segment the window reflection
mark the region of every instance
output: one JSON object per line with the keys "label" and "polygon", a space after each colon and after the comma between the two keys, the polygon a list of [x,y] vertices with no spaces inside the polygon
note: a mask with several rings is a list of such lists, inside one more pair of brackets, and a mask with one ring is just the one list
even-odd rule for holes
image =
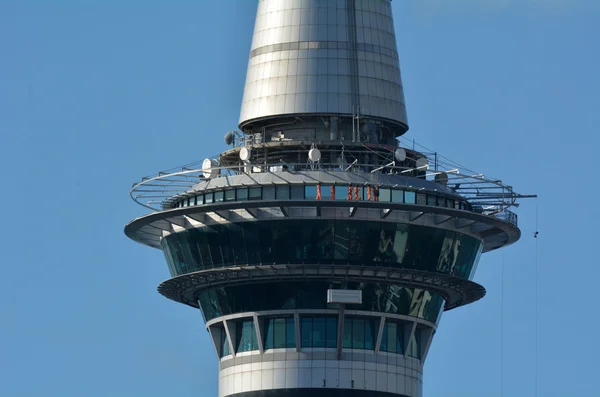
{"label": "window reflection", "polygon": [[306,348],[336,348],[337,344],[337,317],[315,317],[301,316],[301,347]]}
{"label": "window reflection", "polygon": [[420,351],[421,349],[421,333],[419,329],[416,329],[409,342],[409,343],[406,354],[411,357],[414,357],[420,359],[421,357]]}
{"label": "window reflection", "polygon": [[345,317],[344,321],[343,344],[343,348],[362,349],[373,350],[375,345],[378,334],[379,322],[379,318],[365,318]]}
{"label": "window reflection", "polygon": [[265,336],[265,349],[286,348],[291,348],[296,347],[294,317],[289,317],[287,318],[274,318],[266,319],[265,324],[266,333]]}
{"label": "window reflection", "polygon": [[[336,307],[326,304],[326,291],[331,285],[324,281],[308,282],[288,282],[251,284],[242,286],[233,286],[214,289],[199,293],[198,302],[203,314],[207,321],[220,316],[244,312],[275,310],[284,310],[305,309],[318,310]],[[348,283],[348,288],[362,290],[363,304],[348,306],[354,310],[375,311],[387,313],[414,316],[435,323],[444,304],[444,299],[438,295],[423,292],[423,290],[405,286],[362,283]]]}
{"label": "window reflection", "polygon": [[226,332],[225,331],[224,327],[221,326],[218,330],[220,337],[221,342],[220,347],[220,357],[224,357],[229,355],[232,354]]}
{"label": "window reflection", "polygon": [[381,352],[382,351],[393,353],[403,354],[404,338],[404,327],[401,323],[397,323],[392,321],[386,320],[382,334],[382,338],[380,348]]}
{"label": "window reflection", "polygon": [[470,236],[446,230],[416,225],[339,220],[287,220],[283,221],[258,221],[213,225],[174,233],[164,238],[161,242],[172,276],[224,266],[238,266],[273,263],[286,264],[324,263],[345,265],[350,264],[368,265],[415,269],[442,273],[464,278],[472,277],[472,268],[477,263],[482,245],[480,241]]}
{"label": "window reflection", "polygon": [[258,350],[258,345],[254,322],[252,319],[236,322],[237,352],[245,352],[247,351]]}

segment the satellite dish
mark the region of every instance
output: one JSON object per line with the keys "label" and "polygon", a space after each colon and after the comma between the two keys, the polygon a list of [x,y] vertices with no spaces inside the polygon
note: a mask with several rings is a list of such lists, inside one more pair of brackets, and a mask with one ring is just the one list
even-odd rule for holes
{"label": "satellite dish", "polygon": [[234,136],[233,132],[230,131],[226,133],[224,137],[224,142],[225,140],[226,145],[230,145],[232,144],[234,140]]}
{"label": "satellite dish", "polygon": [[416,161],[416,168],[428,168],[428,159],[425,157],[419,157]]}
{"label": "satellite dish", "polygon": [[403,162],[406,158],[406,152],[404,149],[400,148],[397,148],[394,154],[395,159],[400,162]]}
{"label": "satellite dish", "polygon": [[446,185],[448,181],[448,175],[446,172],[442,172],[435,175],[435,181],[443,185]]}
{"label": "satellite dish", "polygon": [[318,162],[321,158],[321,153],[319,149],[315,148],[311,149],[310,148],[308,155],[310,161],[313,162]]}
{"label": "satellite dish", "polygon": [[245,162],[249,161],[249,160],[251,156],[251,150],[246,147],[242,147],[239,153],[239,156],[241,160]]}
{"label": "satellite dish", "polygon": [[213,178],[220,174],[220,170],[214,168],[219,166],[217,160],[208,158],[204,160],[202,164],[202,168],[203,174],[205,178]]}

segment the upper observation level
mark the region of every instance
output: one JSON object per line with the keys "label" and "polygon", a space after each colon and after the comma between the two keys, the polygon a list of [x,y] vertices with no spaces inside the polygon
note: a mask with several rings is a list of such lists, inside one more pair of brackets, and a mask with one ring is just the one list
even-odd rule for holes
{"label": "upper observation level", "polygon": [[[298,117],[335,117],[341,128],[362,120],[371,120],[386,129],[393,136],[402,135],[408,128],[403,90],[390,0],[259,0],[240,117],[240,127],[244,132],[255,133],[272,124],[291,121]],[[344,138],[342,134],[331,139]]]}

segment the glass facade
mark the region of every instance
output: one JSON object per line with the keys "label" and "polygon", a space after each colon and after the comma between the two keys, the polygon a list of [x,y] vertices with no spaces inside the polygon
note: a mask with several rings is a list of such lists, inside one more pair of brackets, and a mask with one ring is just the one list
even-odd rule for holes
{"label": "glass facade", "polygon": [[244,352],[249,351],[258,350],[258,343],[256,335],[255,327],[253,319],[236,322],[236,337],[237,341],[236,346],[237,346],[236,351],[239,352]]}
{"label": "glass facade", "polygon": [[[317,200],[317,185],[287,185],[263,186],[236,188],[207,192],[183,199],[173,204],[173,208],[179,208],[198,205],[217,203],[225,201],[270,200]],[[372,200],[376,200],[380,202],[403,203],[445,207],[473,211],[473,207],[467,202],[458,200],[454,197],[448,197],[432,192],[418,194],[414,191],[397,188],[380,188],[378,199],[373,194],[369,196],[367,186],[351,186],[352,191],[351,200]],[[348,185],[334,185],[335,197],[330,194],[331,185],[321,185],[321,200],[348,201]]]}
{"label": "glass facade", "polygon": [[357,349],[374,350],[377,340],[379,325],[379,318],[364,318],[345,317],[344,320],[343,342],[342,347],[345,348]]}
{"label": "glass facade", "polygon": [[316,317],[302,316],[300,325],[301,331],[301,347],[306,348],[337,348],[337,317]]}
{"label": "glass facade", "polygon": [[290,348],[296,347],[294,317],[289,317],[287,318],[271,318],[265,320],[265,336],[264,345],[265,349]]}
{"label": "glass facade", "polygon": [[382,334],[382,338],[380,348],[381,351],[393,353],[403,354],[404,340],[404,326],[399,323],[388,321],[386,321],[384,327]]}
{"label": "glass facade", "polygon": [[[338,308],[334,305],[326,305],[326,290],[331,287],[331,283],[324,281],[313,282],[287,282],[250,284],[217,288],[199,293],[198,302],[206,321],[225,315],[245,312],[275,310],[298,309],[317,309]],[[373,311],[417,317],[436,324],[445,301],[441,296],[430,293],[422,289],[396,285],[389,285],[369,283],[347,283],[347,289],[362,289],[363,303],[359,305],[347,305],[348,310],[356,310]]]}
{"label": "glass facade", "polygon": [[409,342],[407,350],[407,356],[414,357],[420,359],[421,357],[420,351],[421,343],[421,332],[417,329]]}
{"label": "glass facade", "polygon": [[396,267],[436,272],[468,279],[483,246],[478,239],[460,233],[424,226],[379,222],[338,220],[277,220],[273,221],[256,221],[215,225],[174,233],[164,238],[161,242],[172,276],[219,267],[267,264],[352,264]]}
{"label": "glass facade", "polygon": [[229,355],[232,354],[230,347],[228,338],[224,328],[222,326],[219,330],[221,336],[221,340],[220,353],[219,351],[220,357],[224,357]]}

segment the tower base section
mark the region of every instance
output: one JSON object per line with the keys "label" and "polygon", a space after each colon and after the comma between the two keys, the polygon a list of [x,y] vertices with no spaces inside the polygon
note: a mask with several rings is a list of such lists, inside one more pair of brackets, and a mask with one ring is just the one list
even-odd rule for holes
{"label": "tower base section", "polygon": [[331,389],[316,389],[307,388],[303,389],[287,389],[269,390],[246,392],[233,395],[230,397],[308,397],[306,396],[315,397],[408,397],[407,395],[363,390]]}
{"label": "tower base section", "polygon": [[301,353],[281,351],[273,354],[252,354],[221,361],[220,365],[219,396],[252,397],[380,397],[388,396],[422,397],[422,365],[418,359],[397,354],[361,352],[343,352],[341,361],[335,358],[336,352],[325,351],[309,353]]}

